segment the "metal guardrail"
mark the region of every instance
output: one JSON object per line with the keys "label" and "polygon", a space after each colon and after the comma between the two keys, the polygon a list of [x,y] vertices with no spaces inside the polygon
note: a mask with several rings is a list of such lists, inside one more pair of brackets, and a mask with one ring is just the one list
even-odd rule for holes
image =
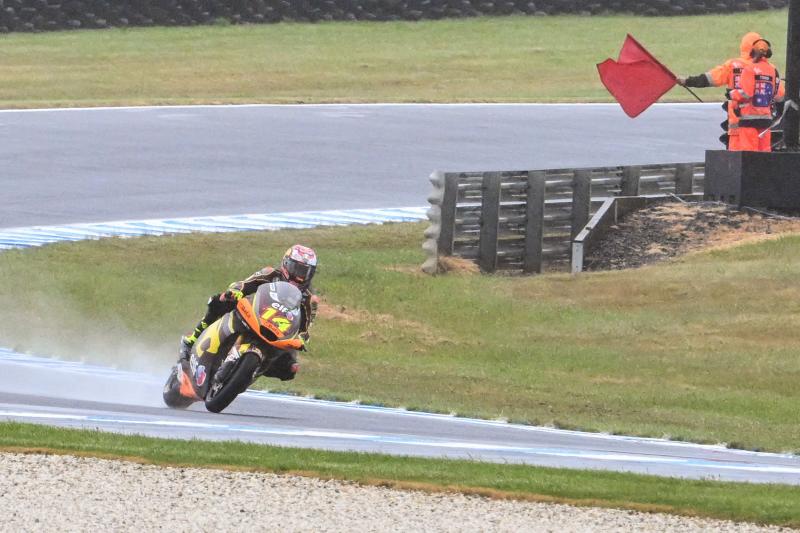
{"label": "metal guardrail", "polygon": [[439,256],[454,256],[476,261],[483,272],[507,271],[526,273],[540,273],[546,263],[566,262],[570,257],[572,239],[578,235],[607,198],[617,196],[662,196],[670,194],[689,194],[702,190],[704,178],[704,163],[678,163],[657,165],[491,172],[434,172],[429,179],[435,188],[428,199],[431,206],[427,215],[432,224],[426,229],[423,247],[427,255],[423,270],[431,274],[439,272]]}

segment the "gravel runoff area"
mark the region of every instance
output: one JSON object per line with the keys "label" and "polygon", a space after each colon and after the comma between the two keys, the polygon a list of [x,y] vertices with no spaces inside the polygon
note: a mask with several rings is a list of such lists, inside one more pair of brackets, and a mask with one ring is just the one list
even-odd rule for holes
{"label": "gravel runoff area", "polygon": [[585,260],[586,270],[608,270],[638,267],[697,251],[731,246],[775,238],[791,233],[800,233],[800,217],[744,209],[740,210],[728,205],[711,202],[694,202],[690,203],[668,202],[656,204],[632,213],[611,228]]}
{"label": "gravel runoff area", "polygon": [[603,531],[778,531],[782,529],[738,523],[608,509],[493,499],[449,493],[430,493],[358,485],[354,483],[285,475],[143,465],[132,462],[58,455],[0,453],[0,531],[298,531],[319,532],[342,531],[396,532],[477,531],[484,532]]}

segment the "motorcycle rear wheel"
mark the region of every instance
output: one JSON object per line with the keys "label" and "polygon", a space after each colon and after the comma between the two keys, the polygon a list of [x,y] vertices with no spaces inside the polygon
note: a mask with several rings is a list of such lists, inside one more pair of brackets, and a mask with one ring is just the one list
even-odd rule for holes
{"label": "motorcycle rear wheel", "polygon": [[217,383],[212,383],[205,400],[205,405],[208,411],[218,413],[224,409],[241,393],[252,383],[254,373],[260,365],[260,358],[252,352],[248,352],[241,356],[236,367],[226,381],[219,387]]}
{"label": "motorcycle rear wheel", "polygon": [[164,402],[168,407],[180,409],[184,409],[190,406],[195,401],[180,394],[180,383],[177,377],[177,366],[174,366],[165,384],[163,391],[163,398]]}

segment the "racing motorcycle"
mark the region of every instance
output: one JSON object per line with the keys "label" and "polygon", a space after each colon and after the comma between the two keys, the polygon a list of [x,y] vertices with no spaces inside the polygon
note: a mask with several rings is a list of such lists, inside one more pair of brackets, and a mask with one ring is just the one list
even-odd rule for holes
{"label": "racing motorcycle", "polygon": [[197,401],[204,401],[206,410],[219,413],[260,376],[275,377],[283,380],[292,379],[298,370],[297,351],[304,349],[304,341],[299,335],[302,320],[301,313],[302,294],[298,288],[287,282],[279,281],[260,285],[255,293],[239,300],[234,308],[204,330],[193,346],[188,360],[180,360],[171,371],[163,390],[163,399],[167,406],[174,408],[186,408]]}

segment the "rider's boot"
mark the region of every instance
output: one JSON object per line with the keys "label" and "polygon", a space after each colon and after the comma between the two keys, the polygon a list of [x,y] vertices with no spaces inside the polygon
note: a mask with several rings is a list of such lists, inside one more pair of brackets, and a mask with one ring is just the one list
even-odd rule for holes
{"label": "rider's boot", "polygon": [[188,361],[190,357],[191,349],[198,337],[208,326],[205,321],[200,321],[192,333],[181,338],[179,353],[179,360],[184,360]]}
{"label": "rider's boot", "polygon": [[188,361],[190,357],[191,349],[196,339],[191,338],[194,336],[185,336],[181,338],[179,350],[179,360],[184,360]]}

